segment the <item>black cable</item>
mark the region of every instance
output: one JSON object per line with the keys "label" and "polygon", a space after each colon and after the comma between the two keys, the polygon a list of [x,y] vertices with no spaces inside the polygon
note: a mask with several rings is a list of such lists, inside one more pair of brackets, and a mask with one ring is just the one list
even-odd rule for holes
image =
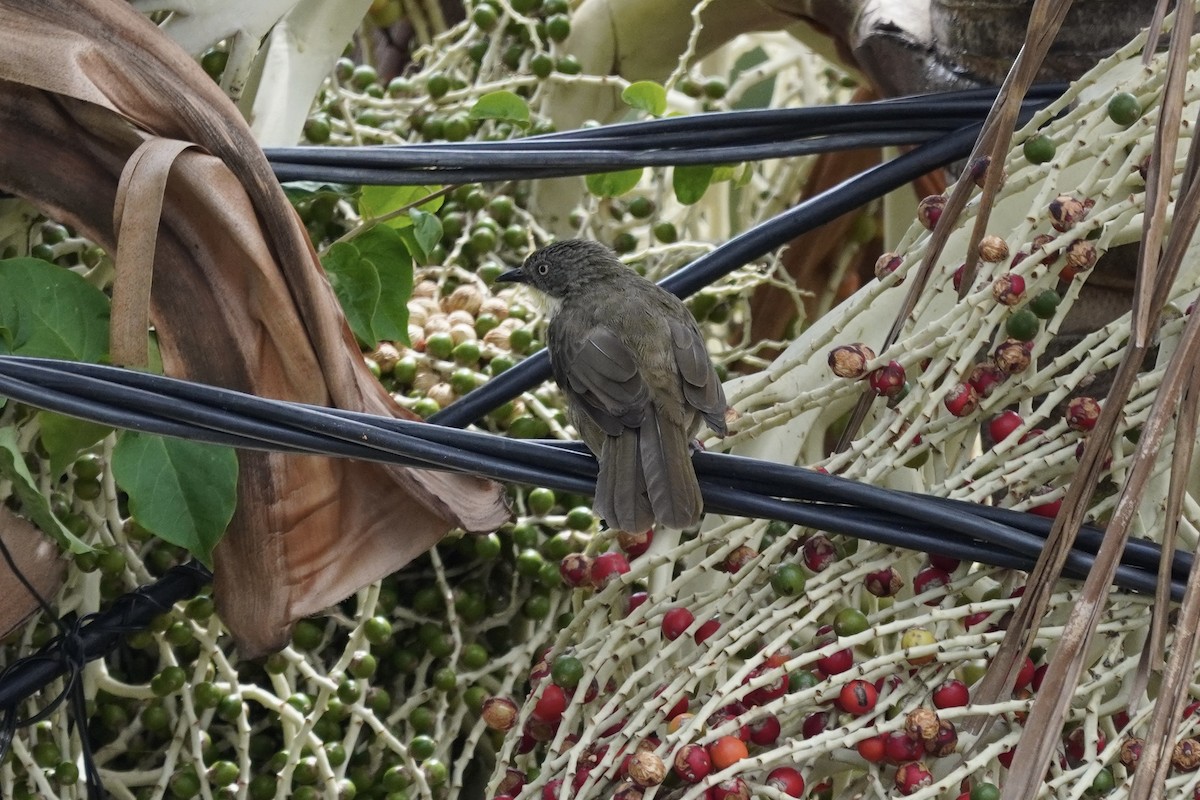
{"label": "black cable", "polygon": [[[210,440],[215,430],[255,449],[277,449],[281,443],[298,451],[476,474],[583,494],[594,492],[596,462],[577,445],[526,442],[410,421],[267,399],[130,370],[94,364],[0,356],[0,392],[25,402],[68,414],[81,408],[63,399],[81,397],[137,416],[138,428],[195,438]],[[929,503],[928,498],[877,488],[810,470],[724,454],[700,453],[693,459],[703,485],[725,491],[722,512],[759,517],[768,499],[774,512],[809,526],[920,550],[956,552],[969,545],[973,559],[995,564],[1033,564],[1044,540],[1011,522],[1029,515],[999,510],[952,500]],[[1157,546],[1144,541],[1139,558],[1125,560],[1131,570],[1120,579],[1126,588],[1143,588],[1157,571]],[[1086,547],[1068,556],[1074,574],[1085,573],[1092,559]],[[1191,559],[1178,557],[1176,564],[1184,578]],[[920,534],[910,534],[906,525],[919,524]],[[193,434],[178,425],[197,426]]]}

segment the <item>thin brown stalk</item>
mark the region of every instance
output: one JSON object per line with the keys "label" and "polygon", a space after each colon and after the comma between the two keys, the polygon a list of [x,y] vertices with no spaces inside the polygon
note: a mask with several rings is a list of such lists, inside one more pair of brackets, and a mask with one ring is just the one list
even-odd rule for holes
{"label": "thin brown stalk", "polygon": [[[1162,797],[1166,773],[1180,717],[1179,713],[1186,699],[1196,647],[1196,630],[1200,620],[1200,569],[1194,561],[1176,629],[1176,636],[1170,659],[1166,666],[1140,760],[1148,767],[1135,773],[1129,796],[1130,800],[1156,800]],[[1190,365],[1190,380],[1178,415],[1167,504],[1161,565],[1165,565],[1169,576],[1169,565],[1174,549],[1194,449],[1198,410],[1200,406],[1200,366],[1193,361]],[[1154,611],[1154,620],[1159,630],[1157,636],[1153,627],[1146,650],[1161,656],[1165,641],[1165,623],[1170,605],[1168,596],[1166,603],[1159,598]],[[1160,575],[1159,588],[1170,585]]]}
{"label": "thin brown stalk", "polygon": [[[1129,473],[1094,564],[1068,620],[1031,711],[1001,798],[1005,800],[1022,800],[1035,795],[1060,736],[1062,723],[1103,609],[1117,565],[1167,429],[1185,386],[1190,383],[1200,344],[1200,318],[1190,318],[1178,349],[1173,355],[1145,426]],[[1146,216],[1134,302],[1132,337],[1118,376],[1131,374],[1140,364],[1160,308],[1155,308],[1157,281],[1172,282],[1196,228],[1200,198],[1193,185],[1177,208],[1173,234],[1160,261],[1159,256],[1165,224],[1166,199],[1177,140],[1194,6],[1186,2],[1177,9],[1154,153],[1152,175],[1149,179]],[[1078,528],[1078,521],[1066,528],[1066,519],[1078,520],[1090,500],[1094,483],[1075,478],[1038,567],[1053,560],[1064,546],[1063,533],[1068,543]],[[1043,574],[1037,585],[1031,580],[1000,650],[1006,658],[1012,658],[1019,642],[1029,643],[1030,633],[1042,613],[1030,614],[1036,602],[1047,600],[1052,576]],[[1084,463],[1098,459],[1111,440],[1112,420],[1105,430],[1094,430],[1085,448]],[[1115,383],[1100,422],[1123,407],[1129,388],[1118,398]],[[1014,662],[994,664],[998,672],[1011,673]],[[1023,610],[1024,631],[1015,627]]]}
{"label": "thin brown stalk", "polygon": [[[990,170],[981,204],[980,215],[986,226],[986,215],[999,188],[999,167],[1008,148],[1021,103],[1071,5],[1071,0],[1036,0],[1023,46],[1000,89],[967,162],[989,153],[997,168]],[[880,348],[881,353],[895,342],[924,291],[951,234],[973,191],[972,181],[960,179],[955,185],[934,228],[920,265],[912,277],[910,287]],[[835,448],[835,453],[844,451],[857,434],[870,409],[874,396],[865,390],[855,406]],[[963,286],[968,286],[967,273],[974,273],[973,256],[985,231],[978,222],[968,249],[968,266],[964,271]]]}
{"label": "thin brown stalk", "polygon": [[1142,65],[1149,65],[1157,49],[1158,40],[1161,35],[1162,27],[1170,0],[1158,0],[1154,13],[1149,24],[1146,44],[1142,54]]}
{"label": "thin brown stalk", "polygon": [[[1178,16],[1167,68],[1168,73],[1147,183],[1146,210],[1133,309],[1133,328],[1124,359],[1119,366],[1096,426],[1088,437],[1079,468],[1070,485],[1045,546],[990,668],[974,695],[981,704],[995,702],[1009,692],[1032,642],[1033,634],[1045,612],[1069,550],[1091,501],[1104,458],[1111,447],[1114,430],[1151,344],[1151,331],[1168,291],[1156,291],[1160,280],[1169,287],[1181,261],[1159,273],[1159,262],[1171,173],[1182,114],[1182,95],[1186,77],[1188,33],[1191,29],[1194,7],[1188,2]],[[1177,217],[1176,230],[1182,233],[1193,229]],[[987,722],[978,718],[966,727],[977,731]]]}

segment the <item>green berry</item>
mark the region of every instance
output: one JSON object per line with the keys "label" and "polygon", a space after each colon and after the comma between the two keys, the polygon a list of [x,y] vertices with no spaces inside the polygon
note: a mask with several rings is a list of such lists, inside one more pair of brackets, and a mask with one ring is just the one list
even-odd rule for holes
{"label": "green berry", "polygon": [[302,651],[314,651],[320,647],[324,638],[324,628],[311,620],[303,619],[296,623],[292,636],[292,645]]}
{"label": "green berry", "polygon": [[868,617],[857,609],[851,608],[844,608],[836,615],[833,625],[834,629],[838,636],[851,636],[865,631],[869,626]]}
{"label": "green berry", "polygon": [[240,774],[237,764],[226,760],[222,760],[216,762],[210,766],[207,772],[207,778],[213,784],[219,787],[229,786],[237,780]]}
{"label": "green berry", "polygon": [[534,75],[540,79],[545,79],[553,72],[555,61],[549,54],[543,53],[538,53],[531,58],[529,66]]}
{"label": "green berry", "polygon": [[1037,335],[1040,327],[1040,323],[1036,314],[1028,308],[1023,308],[1010,315],[1006,321],[1005,328],[1008,335],[1013,338],[1025,342],[1032,341]]}
{"label": "green berry", "polygon": [[553,41],[558,42],[562,42],[570,35],[571,29],[571,25],[569,17],[565,14],[554,14],[546,19],[545,23],[547,36]]}
{"label": "green berry", "polygon": [[420,735],[413,738],[409,746],[409,753],[418,761],[424,761],[434,755],[436,751],[436,742],[430,736]]}
{"label": "green berry", "polygon": [[662,221],[655,224],[652,228],[652,232],[655,238],[660,242],[666,244],[670,244],[676,242],[678,238],[678,233],[676,227],[671,223],[667,221]]}
{"label": "green berry", "polygon": [[304,124],[303,129],[304,138],[309,142],[315,144],[324,144],[328,142],[331,136],[332,128],[329,118],[323,114],[317,114],[307,119]]}
{"label": "green berry", "polygon": [[1023,145],[1023,154],[1028,161],[1033,164],[1039,164],[1048,162],[1054,158],[1056,146],[1053,140],[1044,134],[1038,134],[1026,140]]}
{"label": "green berry", "polygon": [[526,498],[527,503],[530,513],[537,516],[543,516],[549,513],[553,508],[556,502],[556,498],[555,493],[551,489],[539,487],[534,489],[529,492]]}
{"label": "green berry", "polygon": [[775,567],[772,571],[770,580],[773,589],[780,597],[793,597],[799,595],[805,590],[806,578],[803,570],[798,564],[785,563]]}
{"label": "green berry", "polygon": [[489,660],[489,655],[487,649],[480,644],[476,643],[472,643],[464,646],[460,656],[460,660],[464,668],[471,670],[476,670],[481,669],[486,666]]}
{"label": "green berry", "polygon": [[975,784],[970,793],[970,800],[1000,800],[1001,793],[997,786],[991,783],[985,783]]}
{"label": "green berry", "polygon": [[441,360],[446,360],[451,357],[455,344],[450,334],[446,332],[436,332],[426,337],[426,353],[435,358]]}
{"label": "green berry", "polygon": [[474,9],[471,16],[472,21],[474,25],[485,31],[490,31],[494,29],[498,21],[498,14],[495,8],[488,4],[481,4]]}
{"label": "green berry", "polygon": [[1111,97],[1107,106],[1108,115],[1112,121],[1123,127],[1129,127],[1142,117],[1142,109],[1137,97],[1128,92],[1118,92]]}
{"label": "green berry", "polygon": [[525,549],[518,554],[516,565],[517,572],[528,577],[536,576],[542,567],[545,561],[540,552],[535,549]]}
{"label": "green berry", "polygon": [[360,64],[353,69],[350,79],[350,84],[355,88],[361,91],[366,89],[370,85],[376,82],[378,77],[375,68],[366,64]]}
{"label": "green berry", "polygon": [[567,54],[556,60],[556,67],[559,72],[568,75],[574,75],[582,73],[582,64],[573,54]]}
{"label": "green berry", "polygon": [[434,672],[432,680],[434,687],[441,692],[449,692],[455,689],[457,685],[457,674],[452,667],[443,667]]}
{"label": "green berry", "polygon": [[439,99],[445,95],[450,89],[450,79],[441,73],[432,73],[426,77],[426,89],[432,99]]}
{"label": "green berry", "polygon": [[174,693],[180,690],[186,681],[186,674],[182,667],[171,665],[164,668],[151,679],[150,686],[153,693],[160,698]]}
{"label": "green berry", "polygon": [[556,657],[551,666],[551,677],[553,682],[564,689],[571,690],[575,689],[583,677],[585,669],[581,660],[575,657],[566,655]]}
{"label": "green berry", "polygon": [[493,560],[498,557],[502,549],[502,544],[499,536],[494,533],[490,533],[485,535],[476,537],[474,541],[476,558],[483,560]]}
{"label": "green berry", "polygon": [[585,531],[591,528],[594,521],[594,516],[591,508],[584,506],[578,506],[568,511],[566,522],[568,528],[579,531]]}
{"label": "green berry", "polygon": [[366,620],[363,624],[363,632],[366,639],[373,645],[380,645],[387,641],[390,641],[392,636],[392,626],[389,620],[382,617],[377,616]]}
{"label": "green berry", "polygon": [[1028,307],[1040,319],[1047,320],[1053,317],[1061,300],[1057,292],[1051,289],[1048,289],[1041,292],[1030,300]]}

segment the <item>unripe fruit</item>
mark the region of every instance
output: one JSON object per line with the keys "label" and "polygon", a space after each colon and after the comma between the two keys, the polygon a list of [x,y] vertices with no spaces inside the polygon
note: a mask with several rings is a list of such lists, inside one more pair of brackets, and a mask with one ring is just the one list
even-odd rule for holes
{"label": "unripe fruit", "polygon": [[[904,649],[927,646],[936,643],[936,639],[932,632],[924,628],[909,628],[901,637],[900,646]],[[910,656],[907,661],[914,666],[919,666],[930,663],[936,658],[934,654],[917,656]]]}

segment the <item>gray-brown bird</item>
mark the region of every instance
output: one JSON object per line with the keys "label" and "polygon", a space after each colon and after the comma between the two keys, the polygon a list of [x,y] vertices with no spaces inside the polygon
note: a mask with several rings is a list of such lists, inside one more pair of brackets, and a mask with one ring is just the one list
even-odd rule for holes
{"label": "gray-brown bird", "polygon": [[600,463],[594,509],[611,528],[641,532],[656,523],[674,528],[687,528],[698,523],[704,506],[691,458],[691,443],[703,420],[718,436],[726,433],[726,398],[694,319],[680,300],[623,265],[611,250],[593,241],[568,240],[553,243],[531,254],[520,268],[503,273],[497,280],[527,283],[552,299],[547,344],[555,378],[567,400],[569,418]]}

